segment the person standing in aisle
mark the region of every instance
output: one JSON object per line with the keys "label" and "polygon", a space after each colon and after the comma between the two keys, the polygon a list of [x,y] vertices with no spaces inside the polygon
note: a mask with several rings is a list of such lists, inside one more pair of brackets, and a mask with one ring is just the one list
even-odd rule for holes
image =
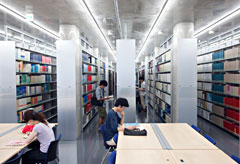
{"label": "person standing in aisle", "polygon": [[[124,129],[124,125],[123,127],[124,122],[124,118],[125,114],[124,111],[126,107],[129,107],[129,104],[126,98],[118,98],[115,103],[114,107],[110,110],[109,111],[106,120],[105,124],[104,137],[107,141],[105,142],[110,146],[116,146],[117,138],[113,137],[118,134],[118,131],[123,131]],[[128,129],[133,130],[137,127],[135,126],[131,126],[129,127],[125,127]],[[120,119],[119,115],[116,113],[119,112],[121,116],[121,118]]]}
{"label": "person standing in aisle", "polygon": [[145,82],[143,77],[140,77],[139,79],[140,85],[139,89],[140,99],[143,110],[143,112],[146,112],[145,97],[146,92],[145,91]]}
{"label": "person standing in aisle", "polygon": [[55,140],[54,132],[53,131],[46,119],[44,114],[35,112],[33,110],[29,110],[25,112],[24,113],[24,121],[29,125],[34,125],[33,131],[31,133],[28,137],[25,142],[27,144],[31,143],[34,138],[37,137],[37,139],[40,144],[34,144],[39,146],[35,147],[33,147],[33,149],[23,154],[22,159],[22,164],[25,164],[32,163],[32,161],[39,160],[45,160],[46,154],[48,150],[48,148],[51,142]]}
{"label": "person standing in aisle", "polygon": [[105,107],[103,106],[104,102],[104,100],[108,100],[110,98],[108,97],[104,97],[104,88],[107,87],[108,84],[106,80],[101,80],[99,85],[96,89],[95,93],[99,105],[97,106],[99,114],[98,123],[98,128],[99,132],[101,130],[99,129],[102,124],[104,124],[106,117],[107,114],[106,111]]}

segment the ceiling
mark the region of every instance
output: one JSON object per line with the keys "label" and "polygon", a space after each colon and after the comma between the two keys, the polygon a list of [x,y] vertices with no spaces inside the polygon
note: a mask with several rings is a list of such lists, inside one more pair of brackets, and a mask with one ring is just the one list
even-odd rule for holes
{"label": "ceiling", "polygon": [[[127,38],[132,39],[136,39],[136,45],[137,51],[141,49],[143,42],[161,9],[165,0],[117,0],[121,25],[121,31],[118,27],[118,21],[115,10],[114,0],[84,0],[93,14],[100,27],[114,49],[116,48],[116,39],[121,39],[121,34],[127,34]],[[103,55],[107,56],[108,51],[104,40],[98,32],[95,25],[90,20],[79,0],[0,0],[4,4],[15,9],[24,15],[26,14],[26,8],[30,8],[34,14],[35,20],[52,30],[58,32],[60,24],[73,24],[79,27],[82,36],[92,43],[94,47],[98,47]],[[194,22],[195,30],[196,31],[207,25],[211,21],[222,16],[236,7],[240,5],[240,0],[169,0],[169,1],[162,15],[155,31],[151,34],[144,50],[146,55],[150,54],[154,47],[160,46],[162,42],[172,35],[172,29],[177,23],[184,22]],[[234,19],[223,24],[215,29],[215,33],[211,35],[207,34],[202,35],[198,38],[202,41],[240,25],[240,19]],[[7,15],[7,24],[21,29],[21,23],[13,17]],[[30,33],[36,35],[41,35],[38,31],[32,29],[25,25],[25,30]],[[0,12],[0,28],[1,30],[4,20],[3,13]],[[162,31],[164,34],[158,35],[158,31]],[[47,36],[38,36],[41,37],[47,38]],[[235,17],[240,18],[240,16]]]}

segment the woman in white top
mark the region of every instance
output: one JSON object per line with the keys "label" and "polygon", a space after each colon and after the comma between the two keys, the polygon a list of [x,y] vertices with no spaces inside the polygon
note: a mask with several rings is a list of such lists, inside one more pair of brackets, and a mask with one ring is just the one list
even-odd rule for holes
{"label": "woman in white top", "polygon": [[41,113],[37,113],[32,110],[29,110],[24,113],[24,120],[27,124],[31,125],[35,125],[32,132],[26,140],[26,144],[27,144],[31,143],[34,138],[36,137],[40,144],[40,147],[36,147],[33,149],[25,153],[22,158],[22,164],[33,164],[33,161],[38,160],[45,160],[45,156],[47,152],[49,146],[51,142],[55,140],[54,134],[52,129],[49,125],[45,118],[45,115]]}

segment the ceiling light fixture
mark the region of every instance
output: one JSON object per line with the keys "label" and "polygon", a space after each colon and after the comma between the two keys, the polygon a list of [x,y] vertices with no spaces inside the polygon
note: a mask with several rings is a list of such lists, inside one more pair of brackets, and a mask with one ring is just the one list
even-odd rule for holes
{"label": "ceiling light fixture", "polygon": [[207,33],[210,34],[214,34],[216,32],[212,30],[211,30]]}
{"label": "ceiling light fixture", "polygon": [[160,35],[164,33],[162,31],[158,31],[158,35]]}
{"label": "ceiling light fixture", "polygon": [[238,7],[227,14],[216,20],[212,22],[206,26],[202,28],[196,32],[194,33],[194,37],[197,37],[203,34],[208,31],[209,31],[223,23],[231,19],[235,16],[239,14],[240,14],[240,7]]}
{"label": "ceiling light fixture", "polygon": [[46,33],[52,37],[56,38],[54,39],[58,39],[60,38],[59,35],[52,31],[46,28],[42,25],[41,25],[35,21],[30,22],[26,20],[25,16],[16,11],[5,5],[1,3],[0,4],[0,10],[2,10],[7,13],[24,22]]}
{"label": "ceiling light fixture", "polygon": [[84,1],[86,0],[79,0],[81,3],[83,7],[88,14],[90,18],[93,22],[94,25],[95,23],[95,25],[106,42],[107,46],[108,46],[111,53],[111,54],[115,60],[116,62],[116,56],[114,54],[113,48],[112,48],[110,43],[104,34],[96,20],[94,16],[90,10],[86,2]]}
{"label": "ceiling light fixture", "polygon": [[5,32],[1,30],[0,29],[0,34],[6,35],[5,34]]}
{"label": "ceiling light fixture", "polygon": [[142,45],[139,51],[137,52],[139,52],[135,61],[139,61],[138,60],[142,54],[141,54],[144,49],[146,45],[146,41],[147,42],[149,37],[155,29],[157,26],[161,16],[163,12],[166,7],[166,6],[169,1],[170,0],[165,0],[165,2],[164,2],[162,7],[159,13],[150,29],[145,39],[144,40]]}

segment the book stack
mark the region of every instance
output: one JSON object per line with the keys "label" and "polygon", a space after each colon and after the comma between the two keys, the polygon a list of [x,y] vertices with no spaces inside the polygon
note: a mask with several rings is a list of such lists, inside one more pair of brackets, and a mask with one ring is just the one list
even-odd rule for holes
{"label": "book stack", "polygon": [[19,110],[28,106],[31,105],[31,98],[29,97],[25,98],[19,99],[17,101],[17,110]]}
{"label": "book stack", "polygon": [[33,97],[31,98],[31,102],[32,106],[34,104],[36,104],[42,101],[42,96],[35,96],[37,97]]}

